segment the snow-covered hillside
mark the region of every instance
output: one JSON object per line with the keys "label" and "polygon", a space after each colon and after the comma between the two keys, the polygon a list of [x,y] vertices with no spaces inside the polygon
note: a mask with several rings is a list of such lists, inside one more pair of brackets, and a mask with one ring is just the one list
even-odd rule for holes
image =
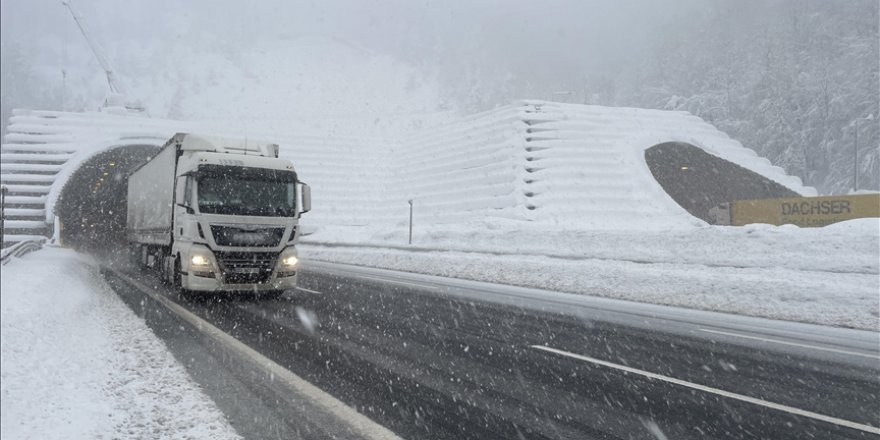
{"label": "snow-covered hillside", "polygon": [[[126,89],[126,98],[143,104],[151,116],[179,120],[236,121],[247,131],[291,133],[314,130],[344,134],[408,130],[444,116],[440,89],[435,81],[414,66],[341,39],[314,35],[288,35],[280,39],[240,42],[233,46],[204,34],[173,44],[166,40],[148,40],[133,44],[121,41],[112,46],[118,75]],[[106,84],[88,53],[77,52],[81,57],[69,61],[68,74],[70,81],[88,83],[87,95],[93,100],[70,98],[68,106],[89,101],[93,107],[99,102],[95,98],[106,95]]]}

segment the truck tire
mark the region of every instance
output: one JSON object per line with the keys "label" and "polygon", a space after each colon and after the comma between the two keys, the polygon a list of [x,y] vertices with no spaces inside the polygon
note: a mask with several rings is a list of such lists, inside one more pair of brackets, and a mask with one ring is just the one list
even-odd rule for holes
{"label": "truck tire", "polygon": [[182,294],[186,293],[186,292],[182,285],[182,275],[181,271],[180,262],[178,258],[174,258],[173,271],[171,278],[171,285],[175,292]]}
{"label": "truck tire", "polygon": [[172,267],[173,261],[171,261],[171,257],[166,255],[162,257],[160,264],[159,271],[160,277],[163,284],[169,285],[173,283],[173,278]]}

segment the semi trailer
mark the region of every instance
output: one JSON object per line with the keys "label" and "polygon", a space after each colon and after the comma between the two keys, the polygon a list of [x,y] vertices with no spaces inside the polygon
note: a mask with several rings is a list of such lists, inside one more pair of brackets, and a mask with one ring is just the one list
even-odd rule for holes
{"label": "semi trailer", "polygon": [[279,157],[279,145],[272,143],[179,133],[169,139],[154,157],[136,170],[129,178],[127,196],[127,236],[131,258],[135,264],[159,270],[165,281],[182,290],[210,292],[229,291],[255,292],[270,296],[296,287],[298,260],[295,244],[299,234],[298,223],[301,215],[310,210],[310,187],[299,179],[292,163]]}

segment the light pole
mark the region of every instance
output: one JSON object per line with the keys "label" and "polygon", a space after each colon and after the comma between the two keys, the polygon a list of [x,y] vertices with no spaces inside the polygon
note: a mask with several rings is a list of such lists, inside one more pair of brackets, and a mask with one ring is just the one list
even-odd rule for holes
{"label": "light pole", "polygon": [[869,121],[873,120],[873,114],[869,114],[868,116],[861,118],[857,118],[854,122],[855,126],[854,141],[854,166],[853,170],[854,174],[853,191],[855,193],[858,189],[858,146],[859,124],[862,121]]}
{"label": "light pole", "polygon": [[409,198],[408,202],[409,206],[409,237],[408,244],[412,245],[413,217],[413,200]]}

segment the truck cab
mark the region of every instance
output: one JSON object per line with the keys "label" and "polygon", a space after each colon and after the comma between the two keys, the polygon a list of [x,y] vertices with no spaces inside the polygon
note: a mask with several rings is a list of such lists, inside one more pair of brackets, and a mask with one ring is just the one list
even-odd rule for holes
{"label": "truck cab", "polygon": [[[133,174],[129,182],[129,235],[144,264],[158,266],[166,280],[183,289],[194,291],[230,291],[279,292],[296,287],[298,262],[296,244],[299,217],[310,209],[310,188],[299,179],[291,161],[278,158],[278,144],[182,134],[176,134],[151,162],[158,161],[154,167],[144,166]],[[151,198],[170,189],[170,218],[159,209],[151,211]],[[170,188],[161,176],[170,166],[174,171]],[[160,227],[169,223],[170,231]]]}

